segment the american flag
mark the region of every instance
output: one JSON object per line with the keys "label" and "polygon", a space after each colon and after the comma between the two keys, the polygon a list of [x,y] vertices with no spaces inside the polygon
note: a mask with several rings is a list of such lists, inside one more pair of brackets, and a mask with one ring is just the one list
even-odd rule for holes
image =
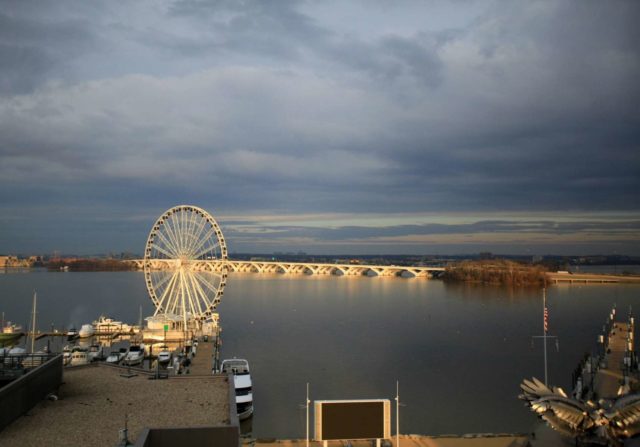
{"label": "american flag", "polygon": [[547,333],[548,329],[548,309],[545,305],[544,312],[544,332]]}

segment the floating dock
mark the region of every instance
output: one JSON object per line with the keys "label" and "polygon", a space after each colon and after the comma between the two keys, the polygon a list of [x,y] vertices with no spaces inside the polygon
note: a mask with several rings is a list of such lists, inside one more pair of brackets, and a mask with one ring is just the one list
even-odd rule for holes
{"label": "floating dock", "polygon": [[630,384],[629,372],[631,364],[631,356],[630,354],[633,350],[633,323],[614,322],[608,337],[607,349],[602,363],[595,376],[594,383],[594,389],[598,398],[612,399],[616,398],[621,387],[627,387],[627,391]]}
{"label": "floating dock", "polygon": [[586,356],[574,373],[574,396],[597,400],[602,398],[611,400],[616,398],[621,394],[627,394],[638,383],[638,365],[634,350],[634,317],[629,315],[627,322],[616,321],[616,311],[615,306],[611,311],[603,328],[603,332],[598,338],[598,351],[596,355]]}

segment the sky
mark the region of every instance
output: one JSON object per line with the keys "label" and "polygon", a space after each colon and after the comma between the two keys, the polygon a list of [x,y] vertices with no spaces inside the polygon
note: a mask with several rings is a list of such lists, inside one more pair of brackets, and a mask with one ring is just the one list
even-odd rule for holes
{"label": "sky", "polygon": [[487,251],[504,254],[640,254],[640,12],[637,0],[525,1],[423,0],[315,1],[293,0],[36,1],[0,0],[0,254],[143,252],[149,229],[165,210],[180,203],[200,206],[210,212],[220,224],[231,253],[303,251],[320,254],[457,254]]}

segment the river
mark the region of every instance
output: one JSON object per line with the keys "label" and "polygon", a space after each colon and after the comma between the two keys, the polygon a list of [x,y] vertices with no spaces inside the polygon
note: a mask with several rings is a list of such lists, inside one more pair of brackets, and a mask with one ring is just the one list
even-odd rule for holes
{"label": "river", "polygon": [[[305,383],[310,383],[311,399],[390,398],[393,406],[397,379],[400,384],[401,432],[429,434],[484,432],[532,432],[538,421],[517,398],[523,377],[544,377],[542,342],[531,337],[542,332],[542,302],[540,290],[448,284],[438,280],[391,278],[296,276],[253,274],[231,274],[219,310],[223,334],[223,357],[241,357],[249,359],[254,383],[255,414],[252,421],[254,437],[305,437]],[[0,273],[0,309],[8,318],[26,325],[30,315],[33,290],[38,292],[38,325],[41,330],[53,325],[59,328],[90,322],[102,314],[132,323],[137,322],[140,306],[145,317],[153,312],[141,272],[53,273],[38,269]],[[635,304],[640,287],[636,285],[573,285],[554,285],[548,290],[549,334],[558,336],[559,351],[553,342],[549,344],[549,375],[551,383],[569,388],[572,372],[584,353],[596,348],[596,339],[612,305],[616,302],[619,315],[626,315],[630,306]]]}

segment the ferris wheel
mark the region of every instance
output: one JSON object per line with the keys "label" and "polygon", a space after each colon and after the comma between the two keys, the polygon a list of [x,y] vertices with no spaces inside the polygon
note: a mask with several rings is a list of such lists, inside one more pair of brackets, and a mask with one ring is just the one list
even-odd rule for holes
{"label": "ferris wheel", "polygon": [[198,207],[189,205],[180,205],[169,209],[158,218],[150,231],[146,245],[144,259],[144,274],[148,293],[156,308],[155,315],[161,314],[179,316],[184,320],[185,324],[189,321],[205,321],[212,318],[213,311],[221,300],[227,277],[227,248],[221,229],[213,217],[206,211]]}

